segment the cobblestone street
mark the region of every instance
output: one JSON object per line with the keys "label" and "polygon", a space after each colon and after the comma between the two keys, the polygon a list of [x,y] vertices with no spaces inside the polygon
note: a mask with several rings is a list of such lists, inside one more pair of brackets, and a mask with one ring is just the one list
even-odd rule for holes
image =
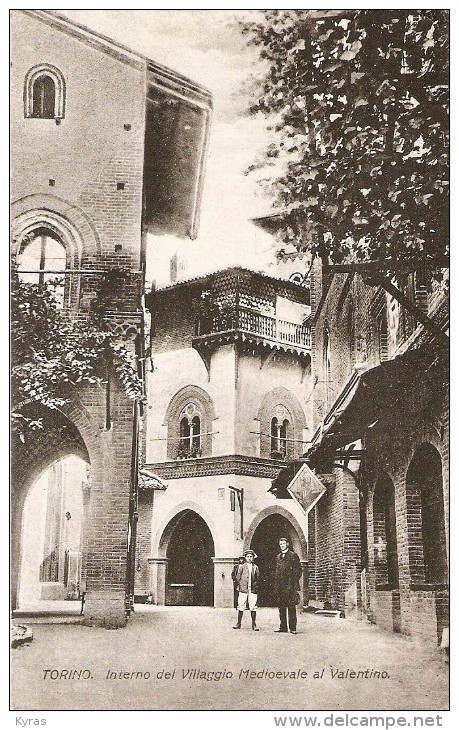
{"label": "cobblestone street", "polygon": [[387,633],[366,623],[318,616],[307,612],[299,616],[298,635],[273,633],[278,626],[277,610],[261,609],[258,613],[260,632],[251,632],[249,615],[244,616],[242,631],[233,631],[234,613],[231,609],[139,607],[125,629],[112,631],[73,624],[32,624],[34,638],[31,644],[12,650],[11,707],[15,710],[96,709],[130,710],[340,710],[448,710],[448,667],[441,655],[402,636]]}

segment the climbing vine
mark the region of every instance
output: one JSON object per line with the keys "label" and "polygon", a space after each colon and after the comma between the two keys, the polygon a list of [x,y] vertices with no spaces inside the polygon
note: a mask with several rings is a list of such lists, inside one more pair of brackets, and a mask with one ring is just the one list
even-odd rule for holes
{"label": "climbing vine", "polygon": [[21,281],[17,271],[13,265],[11,283],[11,357],[12,425],[13,433],[24,442],[28,431],[42,428],[42,419],[28,415],[30,405],[39,404],[53,410],[63,407],[67,400],[65,386],[83,383],[104,384],[110,370],[115,372],[127,395],[133,399],[143,399],[143,383],[138,373],[136,356],[109,329],[106,313],[121,285],[130,277],[130,273],[117,270],[103,273],[87,316],[73,318],[60,307],[53,292],[52,283],[34,284]]}

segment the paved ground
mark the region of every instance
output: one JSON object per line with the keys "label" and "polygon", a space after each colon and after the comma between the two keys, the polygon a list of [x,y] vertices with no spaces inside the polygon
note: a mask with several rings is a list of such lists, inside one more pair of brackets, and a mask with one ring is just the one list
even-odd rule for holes
{"label": "paved ground", "polygon": [[[273,633],[278,624],[276,609],[259,610],[260,632],[251,632],[248,614],[244,617],[243,630],[232,630],[235,612],[229,609],[153,607],[141,606],[125,628],[113,631],[85,627],[77,624],[59,625],[35,624],[33,642],[12,651],[11,705],[14,710],[95,709],[250,710],[260,709],[301,711],[310,710],[448,710],[448,667],[438,654],[406,638],[388,633],[366,623],[300,614],[297,636]],[[54,679],[57,671],[83,670],[82,677]],[[369,671],[366,678],[343,676],[346,671]],[[111,678],[120,673],[138,673],[131,678]],[[252,678],[244,674],[247,670],[261,676]]]}

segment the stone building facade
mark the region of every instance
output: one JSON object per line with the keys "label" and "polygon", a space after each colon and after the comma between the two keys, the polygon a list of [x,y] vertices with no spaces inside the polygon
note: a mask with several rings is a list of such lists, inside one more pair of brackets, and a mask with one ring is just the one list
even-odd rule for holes
{"label": "stone building facade", "polygon": [[233,586],[230,575],[237,556],[250,546],[257,552],[261,576],[260,604],[275,605],[272,584],[274,559],[278,549],[278,537],[287,533],[303,564],[302,600],[307,602],[307,520],[303,510],[290,494],[279,500],[270,491],[272,481],[289,459],[299,456],[311,439],[312,413],[308,392],[310,388],[310,337],[308,327],[303,324],[310,312],[308,288],[236,267],[155,291],[151,298],[153,371],[148,374],[148,400],[153,405],[146,418],[145,447],[145,470],[158,479],[140,492],[135,592],[139,600],[148,595],[157,604],[233,606]]}
{"label": "stone building facade", "polygon": [[[189,80],[120,45],[66,19],[54,11],[26,10],[12,12],[11,174],[13,249],[21,277],[34,283],[61,275],[60,302],[70,318],[84,318],[106,275],[118,281],[105,308],[105,319],[114,334],[141,358],[143,323],[142,297],[148,232],[167,232],[192,238],[196,235],[202,178],[211,109],[210,93]],[[66,404],[59,412],[39,412],[44,428],[13,454],[12,543],[13,606],[17,601],[22,534],[21,519],[25,497],[34,481],[56,460],[70,454],[80,456],[91,465],[92,477],[86,538],[86,577],[87,591],[85,621],[89,624],[116,626],[125,624],[133,544],[137,474],[136,458],[140,417],[138,404],[128,398],[112,373],[108,373],[107,387],[83,386],[66,393]]]}

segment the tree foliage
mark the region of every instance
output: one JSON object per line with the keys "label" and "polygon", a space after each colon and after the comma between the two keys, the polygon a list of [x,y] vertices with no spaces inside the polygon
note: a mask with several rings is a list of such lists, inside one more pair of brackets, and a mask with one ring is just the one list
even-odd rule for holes
{"label": "tree foliage", "polygon": [[11,289],[11,354],[12,420],[13,430],[23,441],[28,430],[42,427],[41,420],[27,415],[31,405],[39,404],[53,410],[65,405],[68,394],[65,386],[76,386],[81,383],[101,384],[106,381],[109,371],[114,370],[128,396],[132,398],[143,398],[142,382],[137,373],[135,355],[114,337],[104,319],[107,289],[113,289],[113,282],[105,276],[88,317],[74,320],[58,305],[49,282],[45,284],[33,284],[21,282],[16,271],[13,267]]}
{"label": "tree foliage", "polygon": [[292,242],[299,248],[309,248],[324,259],[337,263],[352,256],[355,260],[400,260],[407,256],[419,257],[427,269],[446,256],[448,229],[448,89],[449,39],[448,10],[364,10],[338,11],[260,10],[258,19],[242,26],[251,44],[258,46],[268,70],[252,112],[260,112],[275,119],[276,139],[266,152],[265,164],[282,167],[275,182],[276,204],[283,210],[283,240]]}

